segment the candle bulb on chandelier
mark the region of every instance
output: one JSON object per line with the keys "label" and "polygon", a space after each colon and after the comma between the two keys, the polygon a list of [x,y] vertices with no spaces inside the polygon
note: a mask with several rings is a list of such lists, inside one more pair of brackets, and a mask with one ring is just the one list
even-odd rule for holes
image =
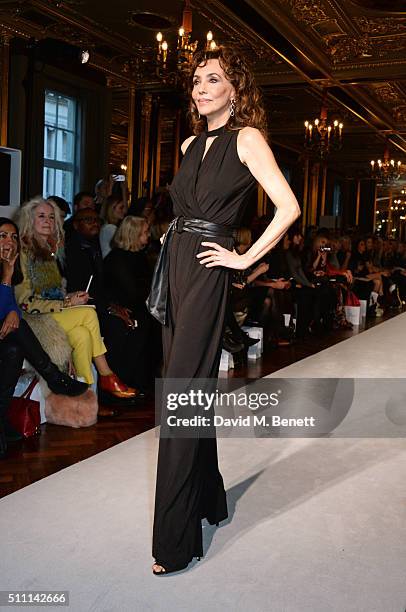
{"label": "candle bulb on chandelier", "polygon": [[213,35],[212,31],[208,31],[206,37],[207,40],[206,45],[206,50],[209,50],[211,45],[211,43],[213,40]]}
{"label": "candle bulb on chandelier", "polygon": [[157,55],[158,62],[161,58],[162,48],[162,44],[163,36],[161,32],[158,32],[157,36],[156,34],[156,39],[158,43],[158,57]]}
{"label": "candle bulb on chandelier", "polygon": [[167,60],[168,44],[166,41],[163,41],[161,46],[162,50],[163,57],[162,58],[164,64],[165,64]]}

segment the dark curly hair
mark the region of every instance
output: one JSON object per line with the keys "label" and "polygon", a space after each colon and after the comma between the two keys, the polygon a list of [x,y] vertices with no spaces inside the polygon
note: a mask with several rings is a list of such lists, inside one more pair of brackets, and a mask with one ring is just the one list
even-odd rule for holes
{"label": "dark curly hair", "polygon": [[[18,257],[15,265],[12,280],[12,285],[16,285],[22,283],[23,277],[20,266],[19,261],[19,257]],[[15,222],[5,217],[0,217],[0,228],[5,225],[12,225],[14,228],[18,238],[18,250],[20,246],[19,241],[19,231],[18,227]],[[3,272],[2,266],[3,267],[1,260],[0,263],[0,280]]]}
{"label": "dark curly hair", "polygon": [[234,86],[236,104],[234,116],[230,117],[227,123],[227,129],[236,129],[248,126],[258,128],[267,140],[267,121],[260,91],[255,82],[254,77],[245,60],[237,50],[227,46],[220,46],[210,51],[200,51],[195,53],[188,78],[187,85],[188,93],[191,101],[190,116],[193,132],[197,135],[206,129],[206,121],[204,117],[200,118],[195,104],[192,99],[193,79],[197,67],[205,66],[210,59],[217,59],[227,79]]}

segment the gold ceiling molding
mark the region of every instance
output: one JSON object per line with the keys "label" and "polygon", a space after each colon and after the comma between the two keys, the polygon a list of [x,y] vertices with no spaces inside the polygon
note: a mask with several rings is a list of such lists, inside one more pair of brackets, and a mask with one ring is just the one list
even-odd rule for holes
{"label": "gold ceiling molding", "polygon": [[402,101],[403,96],[393,84],[389,82],[384,83],[374,84],[370,85],[377,96],[381,100],[386,103],[395,104]]}
{"label": "gold ceiling molding", "polygon": [[361,31],[372,36],[384,36],[398,34],[406,34],[406,18],[398,18],[391,17],[379,18],[357,17],[354,20]]}
{"label": "gold ceiling molding", "polygon": [[384,82],[386,83],[372,84],[371,87],[374,93],[379,100],[391,107],[391,111],[395,121],[399,124],[406,124],[406,105],[404,92],[396,85],[390,82]]}
{"label": "gold ceiling molding", "polygon": [[371,42],[368,36],[366,35],[360,37],[348,36],[341,37],[337,39],[337,37],[330,37],[325,40],[327,48],[327,52],[334,64],[351,61],[357,58],[370,57],[373,55]]}
{"label": "gold ceiling molding", "polygon": [[[240,23],[238,23],[227,12],[208,0],[191,0],[191,6],[198,11],[199,15],[208,20],[216,31],[222,32],[224,44],[230,44],[240,49],[254,65],[254,70],[256,74],[262,74],[264,70],[269,70],[269,63],[276,65],[284,64],[284,61],[273,51],[267,46],[261,43],[257,35],[248,28],[242,28]],[[263,65],[258,64],[262,61]]]}
{"label": "gold ceiling molding", "polygon": [[320,22],[330,20],[330,16],[326,12],[323,7],[323,2],[320,0],[287,0],[287,4],[290,8],[292,14],[297,21],[310,25],[314,25]]}

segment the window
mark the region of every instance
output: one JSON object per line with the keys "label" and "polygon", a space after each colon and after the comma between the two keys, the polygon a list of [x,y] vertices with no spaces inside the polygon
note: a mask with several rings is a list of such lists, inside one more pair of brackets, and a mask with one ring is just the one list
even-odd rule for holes
{"label": "window", "polygon": [[44,151],[43,190],[43,196],[57,195],[71,203],[73,199],[76,162],[75,155],[77,148],[77,103],[75,99],[50,90],[45,90]]}

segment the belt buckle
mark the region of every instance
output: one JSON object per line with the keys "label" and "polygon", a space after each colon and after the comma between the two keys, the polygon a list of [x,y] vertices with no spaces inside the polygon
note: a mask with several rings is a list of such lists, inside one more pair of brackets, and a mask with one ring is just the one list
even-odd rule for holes
{"label": "belt buckle", "polygon": [[184,223],[184,216],[178,216],[177,221],[176,219],[175,230],[179,233],[181,233],[183,231]]}

